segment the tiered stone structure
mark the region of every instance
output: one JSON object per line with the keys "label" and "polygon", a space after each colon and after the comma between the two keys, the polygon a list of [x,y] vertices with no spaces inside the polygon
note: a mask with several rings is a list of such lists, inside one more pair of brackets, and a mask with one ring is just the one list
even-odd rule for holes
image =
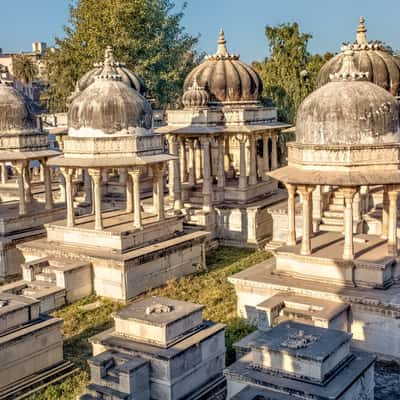
{"label": "tiered stone structure", "polygon": [[17,398],[17,394],[26,393],[25,389],[30,387],[35,378],[41,383],[65,367],[63,363],[63,345],[61,331],[62,319],[40,315],[39,301],[27,297],[1,293],[0,298],[0,394],[1,398]]}
{"label": "tiered stone structure", "polygon": [[[350,304],[347,322],[343,327],[353,333],[353,345],[386,357],[400,359],[399,335],[396,322],[400,312],[397,284],[399,277],[397,223],[398,210],[397,203],[400,180],[399,158],[400,138],[398,105],[396,99],[387,91],[368,81],[366,74],[358,71],[354,65],[353,50],[347,47],[342,67],[338,73],[331,75],[331,82],[318,89],[305,99],[298,111],[296,129],[297,141],[288,144],[288,165],[269,174],[276,179],[285,183],[289,193],[287,219],[288,232],[286,244],[275,249],[275,258],[262,265],[255,266],[230,278],[237,290],[240,313],[256,318],[256,305],[281,293],[306,297],[302,303],[313,305],[313,298]],[[327,185],[336,189],[344,202],[343,210],[344,220],[342,229],[337,232],[318,231],[312,223],[313,209],[312,193]],[[354,221],[354,202],[363,192],[363,188],[383,184],[384,198],[381,234],[357,233]],[[301,195],[302,236],[299,240],[296,230],[295,192]],[[307,317],[300,307],[296,307],[298,316]],[[280,315],[286,307],[281,307]]]}
{"label": "tiered stone structure", "polygon": [[[161,285],[169,279],[194,272],[204,265],[204,241],[209,233],[203,231],[187,232],[183,230],[183,217],[166,211],[164,205],[164,172],[166,163],[177,157],[165,153],[163,136],[152,131],[152,109],[147,100],[136,90],[123,83],[111,53],[107,50],[102,72],[96,76],[96,80],[71,101],[68,114],[69,134],[64,139],[64,154],[51,160],[50,164],[60,168],[65,180],[67,219],[47,225],[47,238],[33,241],[20,246],[33,271],[40,274],[43,259],[47,260],[46,271],[56,280],[57,266],[67,267],[73,262],[73,270],[82,272],[70,280],[74,283],[66,289],[79,291],[93,281],[93,288],[98,295],[121,300],[127,300],[151,288]],[[112,168],[120,168],[126,172],[126,202],[123,209],[102,202],[101,184],[104,177],[103,172]],[[72,178],[76,169],[85,170],[91,178],[92,184],[91,213],[77,217],[74,211]],[[151,211],[142,209],[140,176],[143,168],[152,168],[153,200]],[[93,280],[87,278],[85,264],[92,265]]]}
{"label": "tiered stone structure", "polygon": [[[62,204],[53,200],[53,191],[50,167],[48,163],[51,157],[58,155],[57,151],[49,149],[48,135],[37,127],[35,118],[28,102],[16,89],[5,83],[0,79],[0,159],[1,167],[0,200],[0,280],[21,273],[20,264],[24,260],[20,251],[15,247],[18,244],[44,234],[43,224],[61,218],[66,214]],[[33,175],[29,164],[34,160],[40,161],[43,171],[43,175],[40,181],[33,182]],[[11,166],[13,170],[13,175],[11,175]]]}
{"label": "tiered stone structure", "polygon": [[91,373],[91,382],[88,386],[88,393],[82,395],[81,400],[109,399],[172,400],[184,399],[189,400],[224,400],[226,396],[226,383],[222,373],[225,363],[225,350],[224,325],[202,320],[203,306],[161,297],[150,297],[132,304],[114,314],[115,327],[90,339],[93,347],[93,357],[89,361]]}
{"label": "tiered stone structure", "polygon": [[337,330],[320,328],[293,322],[285,322],[267,331],[259,330],[235,344],[239,352],[244,355],[224,371],[228,381],[228,398],[234,400],[254,400],[258,399],[281,400],[287,400],[296,398],[307,399],[336,400],[353,399],[374,400],[374,367],[375,357],[365,352],[354,352],[350,350],[351,335]]}
{"label": "tiered stone structure", "polygon": [[210,230],[214,239],[223,244],[256,247],[261,245],[272,232],[272,223],[267,211],[268,206],[284,198],[287,194],[278,191],[276,181],[270,179],[267,173],[277,168],[284,160],[279,160],[278,137],[282,129],[288,126],[277,121],[277,108],[266,108],[261,105],[259,99],[262,92],[262,82],[257,72],[250,66],[241,62],[238,55],[228,53],[223,31],[220,32],[217,51],[191,72],[185,80],[183,100],[184,110],[167,110],[168,125],[159,129],[159,132],[166,133],[170,152],[179,157],[179,161],[170,162],[169,177],[170,200],[175,210],[186,214],[187,222]]}

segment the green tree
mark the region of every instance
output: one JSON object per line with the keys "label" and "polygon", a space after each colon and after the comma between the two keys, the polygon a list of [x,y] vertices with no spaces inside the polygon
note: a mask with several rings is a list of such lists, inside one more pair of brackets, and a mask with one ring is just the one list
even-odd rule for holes
{"label": "green tree", "polygon": [[332,56],[328,54],[323,56],[317,55],[310,55],[307,49],[308,43],[312,36],[311,34],[301,32],[297,23],[288,23],[272,27],[267,25],[266,30],[266,36],[269,43],[270,57],[261,62],[254,62],[253,65],[260,74],[264,85],[264,96],[269,99],[278,107],[280,119],[290,123],[294,122],[296,110],[302,101],[309,93],[315,89],[316,76],[322,64]]}
{"label": "green tree", "polygon": [[48,53],[47,60],[49,85],[47,96],[53,110],[65,109],[66,100],[73,90],[77,80],[97,62],[103,60],[105,47],[110,44],[113,48],[116,60],[126,63],[127,67],[135,70],[145,80],[149,97],[154,99],[157,106],[173,103],[180,94],[185,76],[194,66],[197,60],[194,48],[198,39],[187,34],[181,24],[185,4],[180,12],[173,12],[174,5],[173,0],[76,0],[70,4],[70,14],[69,25],[64,28],[66,36],[62,39],[56,39],[56,49]]}
{"label": "green tree", "polygon": [[13,59],[13,75],[26,86],[35,78],[38,72],[37,66],[33,60],[27,55],[22,54],[20,55],[16,55]]}

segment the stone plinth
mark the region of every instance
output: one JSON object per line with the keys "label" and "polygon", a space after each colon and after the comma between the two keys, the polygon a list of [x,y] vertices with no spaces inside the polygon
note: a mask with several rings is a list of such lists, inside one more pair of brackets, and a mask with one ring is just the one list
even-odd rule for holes
{"label": "stone plinth", "polygon": [[42,316],[39,312],[39,301],[30,298],[6,293],[0,293],[0,361],[2,366],[0,370],[0,390],[7,388],[15,382],[20,381],[40,371],[46,370],[63,362],[63,346],[60,328],[62,323],[62,319]]}
{"label": "stone plinth", "polygon": [[255,399],[257,395],[269,394],[268,398],[275,400],[280,400],[292,398],[331,400],[362,398],[372,400],[374,396],[374,367],[375,357],[366,353],[350,352],[350,341],[351,335],[337,330],[327,329],[291,322],[285,322],[266,332],[259,332],[247,341],[248,349],[246,354],[224,371],[228,381],[228,395],[236,399]]}
{"label": "stone plinth", "polygon": [[[165,400],[192,399],[190,400],[225,399],[225,385],[222,373],[224,366],[225,348],[224,325],[203,321],[201,317],[203,306],[157,297],[143,300],[133,304],[114,315],[115,327],[91,338],[94,358],[90,361],[91,365],[103,365],[105,359],[112,357],[111,367],[115,367],[117,358],[123,360],[122,365],[132,362],[136,366],[148,366],[149,375],[146,379],[144,375],[136,381],[137,385],[150,388],[150,395],[145,399]],[[93,388],[92,384],[105,385],[104,380],[108,369],[104,367],[101,371],[92,367],[92,381],[88,388]],[[120,378],[118,387],[114,383],[112,389],[129,394]],[[98,396],[104,391],[99,386],[96,390]],[[150,329],[158,324],[158,330]],[[103,384],[99,380],[99,373],[102,378]],[[131,389],[129,396],[133,394]]]}
{"label": "stone plinth", "polygon": [[180,336],[200,325],[202,321],[202,311],[205,306],[173,300],[161,297],[148,298],[141,302],[136,303],[114,314],[115,328],[119,334],[140,342],[144,342],[166,347]]}

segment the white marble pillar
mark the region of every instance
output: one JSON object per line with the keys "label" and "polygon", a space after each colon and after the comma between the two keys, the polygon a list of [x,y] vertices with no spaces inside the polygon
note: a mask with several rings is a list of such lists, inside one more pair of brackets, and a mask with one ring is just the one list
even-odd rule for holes
{"label": "white marble pillar", "polygon": [[140,178],[141,170],[138,168],[133,168],[129,173],[131,177],[133,184],[133,200],[134,220],[134,224],[135,228],[140,229],[142,228],[141,208],[140,201]]}
{"label": "white marble pillar", "polygon": [[185,138],[181,137],[179,138],[180,158],[180,173],[182,182],[186,182],[188,180],[187,167],[187,161],[186,146],[186,142]]}
{"label": "white marble pillar", "polygon": [[129,174],[126,179],[126,211],[127,213],[131,213],[133,210],[133,181],[131,175]]}
{"label": "white marble pillar", "polygon": [[152,164],[153,182],[154,183],[153,190],[153,194],[154,210],[159,222],[165,218],[164,207],[164,178],[163,174],[164,170],[164,164],[158,163],[160,164]]}
{"label": "white marble pillar", "polygon": [[344,233],[345,237],[344,239],[343,260],[354,260],[354,251],[353,228],[353,203],[354,197],[357,191],[355,188],[343,188],[341,190],[344,196],[345,205],[344,216]]}
{"label": "white marble pillar", "polygon": [[43,171],[44,184],[45,188],[45,209],[50,210],[53,208],[52,184],[50,169],[50,167],[46,164],[46,160],[41,163],[41,171]]}
{"label": "white marble pillar", "polygon": [[203,211],[207,213],[211,212],[212,206],[212,192],[211,169],[210,146],[210,139],[207,137],[201,138],[203,165],[203,186],[202,190],[203,198]]}
{"label": "white marble pillar", "polygon": [[247,137],[244,135],[237,137],[237,138],[239,142],[239,159],[239,189],[247,189],[248,179],[247,181],[246,170],[246,143]]}
{"label": "white marble pillar", "polygon": [[61,168],[60,169],[60,170],[63,176],[65,183],[65,192],[67,212],[67,219],[66,223],[67,227],[73,227],[75,224],[75,218],[73,206],[72,185],[72,178],[74,170],[73,168],[65,167]]}
{"label": "white marble pillar", "polygon": [[170,174],[170,195],[172,199],[174,211],[179,214],[183,208],[182,194],[181,181],[178,148],[178,144],[176,136],[171,136],[169,139],[170,146],[170,150],[171,154],[177,157],[176,159],[169,162],[170,168],[169,172]]}
{"label": "white marble pillar", "polygon": [[196,168],[195,163],[195,156],[194,143],[194,139],[190,139],[189,142],[189,172],[188,181],[191,186],[197,185],[196,184],[196,176],[195,172]]}
{"label": "white marble pillar", "polygon": [[271,140],[272,138],[272,144],[271,163],[271,169],[274,170],[278,168],[278,145],[277,134],[274,132],[272,135]]}
{"label": "white marble pillar", "polygon": [[269,140],[269,135],[265,133],[264,133],[262,137],[263,141],[263,160],[262,164],[263,170],[262,178],[265,182],[266,181],[270,180],[270,177],[268,175],[268,173],[270,169],[269,150],[268,142]]}
{"label": "white marble pillar", "polygon": [[288,193],[288,234],[287,245],[290,246],[295,246],[296,244],[296,217],[295,202],[296,186],[292,184],[286,184],[286,186]]}
{"label": "white marble pillar", "polygon": [[249,185],[253,185],[257,184],[257,160],[256,143],[256,139],[254,135],[250,135],[249,138],[249,161],[250,165],[249,172]]}
{"label": "white marble pillar", "polygon": [[201,148],[201,144],[199,140],[200,139],[197,139],[195,145],[195,169],[196,167],[195,175],[197,180],[203,179],[202,178],[202,163]]}
{"label": "white marble pillar", "polygon": [[303,228],[301,248],[300,253],[303,255],[311,255],[311,246],[312,224],[312,200],[311,198],[313,187],[304,185],[297,187],[302,197]]}
{"label": "white marble pillar", "polygon": [[8,174],[6,162],[2,162],[4,163],[1,163],[1,183],[4,184],[8,182]]}
{"label": "white marble pillar", "polygon": [[382,215],[382,224],[381,237],[384,239],[388,239],[388,232],[389,222],[388,224],[389,218],[389,204],[388,187],[385,185],[383,189],[383,194]]}
{"label": "white marble pillar", "polygon": [[217,187],[222,190],[224,189],[225,185],[225,167],[224,163],[225,149],[224,150],[225,142],[225,138],[222,136],[218,138],[218,161],[217,182]]}
{"label": "white marble pillar", "polygon": [[27,164],[24,168],[23,170],[25,189],[25,201],[28,203],[32,202],[32,192],[31,175],[30,171],[29,160]]}
{"label": "white marble pillar", "polygon": [[85,202],[92,203],[92,184],[90,176],[88,173],[89,172],[85,169],[82,170],[83,180],[83,184],[85,196]]}
{"label": "white marble pillar", "polygon": [[95,226],[95,230],[102,230],[103,228],[102,214],[101,205],[101,177],[102,179],[101,169],[89,169],[89,173],[92,179],[94,190],[94,194]]}
{"label": "white marble pillar", "polygon": [[19,198],[19,215],[25,215],[27,212],[27,208],[25,198],[24,172],[23,174],[24,169],[24,165],[21,163],[19,163],[15,165],[15,169],[17,174],[18,190]]}
{"label": "white marble pillar", "polygon": [[389,202],[389,219],[388,223],[389,227],[388,232],[388,255],[395,257],[397,257],[398,253],[397,246],[397,222],[398,212],[397,208],[398,190],[391,190],[388,192]]}

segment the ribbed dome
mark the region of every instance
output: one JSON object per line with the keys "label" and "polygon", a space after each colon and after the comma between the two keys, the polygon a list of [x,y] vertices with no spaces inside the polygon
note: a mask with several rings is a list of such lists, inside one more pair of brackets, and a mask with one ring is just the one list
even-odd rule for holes
{"label": "ribbed dome", "polygon": [[106,60],[103,68],[101,74],[97,75],[94,83],[90,85],[78,96],[71,103],[68,114],[68,121],[69,127],[77,130],[83,128],[87,128],[87,135],[93,135],[93,130],[97,130],[107,134],[121,133],[121,131],[131,131],[135,128],[141,128],[150,129],[152,125],[152,110],[148,101],[138,92],[122,82],[122,78],[118,73],[112,62]]}
{"label": "ribbed dome", "polygon": [[226,43],[223,30],[221,30],[216,54],[206,57],[205,61],[190,72],[184,83],[184,92],[191,88],[196,80],[200,86],[205,88],[209,93],[211,102],[254,102],[258,100],[262,92],[262,82],[260,77],[256,71],[250,66],[240,61],[239,55],[229,54],[226,47]]}
{"label": "ribbed dome", "polygon": [[13,87],[4,83],[0,80],[0,134],[11,133],[16,133],[36,130],[35,119],[30,109],[29,105],[22,95]]}
{"label": "ribbed dome", "polygon": [[[354,52],[354,61],[356,66],[361,72],[368,73],[368,79],[372,82],[380,86],[389,91],[393,96],[400,96],[400,59],[393,55],[392,50],[386,47],[380,42],[368,42],[366,35],[367,31],[364,24],[364,18],[360,16],[360,22],[357,32],[356,43],[349,45]],[[344,57],[343,51],[326,63],[321,69],[317,78],[317,84],[319,87],[329,82],[329,76],[339,71],[343,63]]]}
{"label": "ribbed dome", "polygon": [[108,46],[105,51],[105,61],[101,63],[94,64],[94,68],[90,70],[85,74],[78,80],[74,91],[67,101],[69,105],[73,100],[76,97],[95,81],[97,76],[101,75],[105,63],[112,64],[117,74],[120,76],[123,83],[139,92],[141,95],[146,96],[146,87],[144,82],[141,77],[131,70],[125,67],[125,64],[115,61],[114,58],[112,47]]}
{"label": "ribbed dome", "polygon": [[182,101],[185,108],[196,108],[207,107],[209,100],[209,95],[207,91],[204,87],[200,87],[195,79],[192,86],[183,94]]}
{"label": "ribbed dome", "polygon": [[309,95],[300,106],[297,113],[296,134],[297,142],[305,144],[332,145],[361,145],[391,143],[400,142],[398,103],[395,98],[387,91],[368,81],[367,73],[358,72],[354,64],[352,47],[348,47],[344,52],[344,57],[340,71],[330,76],[332,80]]}

